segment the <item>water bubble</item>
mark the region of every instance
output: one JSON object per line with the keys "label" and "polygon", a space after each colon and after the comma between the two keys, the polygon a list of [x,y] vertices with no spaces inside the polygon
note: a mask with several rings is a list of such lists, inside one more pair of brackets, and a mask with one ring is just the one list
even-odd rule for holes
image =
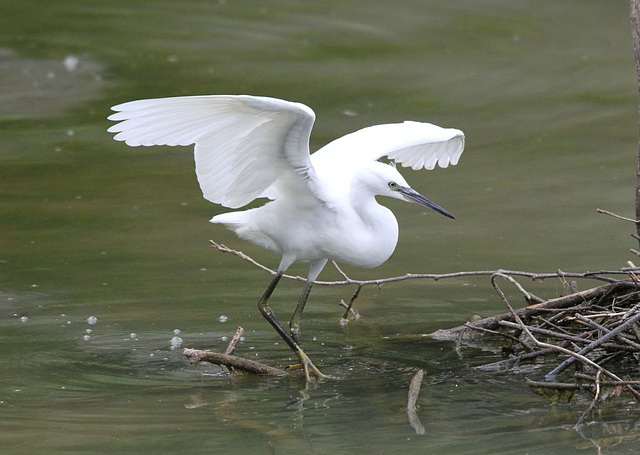
{"label": "water bubble", "polygon": [[30,319],[26,316],[22,316],[20,319],[21,322],[25,323]]}
{"label": "water bubble", "polygon": [[182,333],[180,329],[174,329],[174,331],[173,332],[175,336],[176,334],[176,336],[181,334]]}
{"label": "water bubble", "polygon": [[88,324],[93,325],[97,323],[98,322],[98,318],[94,316],[91,316],[87,318],[86,321]]}
{"label": "water bubble", "polygon": [[221,341],[225,342],[228,341],[228,337],[226,336],[222,336],[221,339]]}
{"label": "water bubble", "polygon": [[131,333],[129,334],[131,335],[129,335],[131,339],[137,339],[137,334],[133,332]]}
{"label": "water bubble", "polygon": [[84,331],[88,334],[92,332],[92,329],[88,328]]}
{"label": "water bubble", "polygon": [[174,349],[178,348],[182,345],[183,341],[183,339],[177,336],[175,336],[170,340],[171,346],[171,348]]}
{"label": "water bubble", "polygon": [[84,341],[88,341],[90,339],[90,335],[86,334],[85,335],[84,334],[82,338]]}
{"label": "water bubble", "polygon": [[221,315],[219,318],[220,322],[223,323],[227,322],[228,318],[226,315]]}
{"label": "water bubble", "polygon": [[70,55],[66,57],[65,58],[63,63],[67,71],[73,71],[77,68],[79,61],[78,57],[71,55]]}

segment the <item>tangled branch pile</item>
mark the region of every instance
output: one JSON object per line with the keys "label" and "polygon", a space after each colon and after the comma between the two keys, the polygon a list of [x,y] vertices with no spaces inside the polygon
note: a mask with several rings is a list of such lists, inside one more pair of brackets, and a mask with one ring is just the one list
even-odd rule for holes
{"label": "tangled branch pile", "polygon": [[514,310],[495,280],[499,277],[516,285],[528,301],[539,300],[522,288],[511,276],[501,273],[495,273],[490,280],[509,311],[501,315],[474,321],[452,329],[438,331],[430,335],[435,339],[456,341],[458,349],[461,344],[476,345],[481,341],[486,343],[501,337],[504,360],[476,367],[486,371],[498,371],[516,368],[543,358],[555,357],[555,365],[545,376],[543,381],[527,381],[533,391],[554,401],[564,397],[570,399],[576,391],[588,392],[594,398],[588,412],[598,401],[627,392],[640,400],[640,282],[633,280],[621,280],[602,286]]}

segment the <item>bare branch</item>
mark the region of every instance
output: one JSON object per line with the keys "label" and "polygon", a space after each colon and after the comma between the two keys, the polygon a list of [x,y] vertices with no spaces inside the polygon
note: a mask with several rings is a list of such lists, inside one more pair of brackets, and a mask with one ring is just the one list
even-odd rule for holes
{"label": "bare branch", "polygon": [[418,435],[425,435],[425,428],[421,422],[417,414],[417,401],[424,375],[424,371],[420,368],[411,380],[408,394],[407,413],[409,420],[411,426]]}
{"label": "bare branch", "polygon": [[185,348],[182,353],[188,358],[191,363],[196,365],[202,361],[209,362],[215,364],[220,365],[258,375],[269,376],[287,376],[286,372],[282,370],[251,360],[235,356],[212,352]]}
{"label": "bare branch", "polygon": [[620,220],[631,222],[636,224],[640,223],[640,220],[636,220],[618,215],[609,211],[600,209],[596,209],[596,211],[601,214],[607,215]]}
{"label": "bare branch", "polygon": [[[640,272],[640,267],[625,267],[618,270],[603,270],[591,272],[565,272],[561,270],[550,273],[538,273],[506,269],[465,271],[437,274],[422,274],[408,273],[404,275],[370,280],[357,280],[349,278],[336,264],[337,269],[344,279],[335,281],[316,281],[314,285],[325,286],[345,286],[349,285],[364,286],[375,285],[379,287],[383,284],[407,280],[428,279],[436,281],[444,279],[465,277],[492,276],[497,273],[528,278],[535,281],[541,281],[554,278],[593,279],[613,283],[620,280],[606,275],[627,275],[631,272]],[[276,271],[265,266],[242,252],[210,240],[211,246],[221,252],[236,256],[275,276]],[[284,274],[283,278],[299,281],[306,281],[305,277]],[[538,298],[531,295],[533,302]]]}
{"label": "bare branch", "polygon": [[227,348],[225,352],[225,355],[233,355],[236,346],[239,341],[244,333],[244,329],[242,327],[238,327],[238,328],[232,339],[229,343]]}

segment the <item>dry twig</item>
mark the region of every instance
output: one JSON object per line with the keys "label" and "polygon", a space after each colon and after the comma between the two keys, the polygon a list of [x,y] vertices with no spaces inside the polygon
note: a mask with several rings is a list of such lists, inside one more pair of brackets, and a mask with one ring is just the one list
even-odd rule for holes
{"label": "dry twig", "polygon": [[[582,273],[558,271],[551,273],[537,273],[513,270],[486,270],[466,271],[436,274],[421,274],[409,273],[399,276],[369,280],[356,280],[348,277],[340,268],[336,267],[343,280],[329,281],[316,281],[314,285],[325,286],[344,286],[353,285],[365,287],[374,285],[378,287],[388,283],[408,280],[427,279],[438,281],[444,279],[465,277],[490,276],[500,273],[512,276],[520,276],[540,281],[553,278],[574,278],[593,279],[613,283],[620,281],[607,275],[627,275],[631,272],[640,272],[640,267],[628,267],[617,270],[604,270]],[[210,240],[210,245],[218,251],[236,256],[275,276],[276,271],[265,266],[242,252]],[[283,278],[299,281],[306,281],[306,277],[284,274]]]}

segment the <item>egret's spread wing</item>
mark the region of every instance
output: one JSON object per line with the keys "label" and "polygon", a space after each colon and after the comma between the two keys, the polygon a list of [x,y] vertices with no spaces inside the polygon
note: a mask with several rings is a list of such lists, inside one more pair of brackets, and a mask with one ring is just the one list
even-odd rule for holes
{"label": "egret's spread wing", "polygon": [[464,134],[459,130],[451,128],[444,128],[428,123],[407,121],[403,123],[385,124],[368,127],[342,137],[328,144],[313,155],[315,159],[331,159],[348,161],[353,160],[377,160],[385,156],[406,167],[411,167],[416,170],[423,168],[432,169],[437,165],[444,168],[450,165],[456,165],[464,149]]}
{"label": "egret's spread wing", "polygon": [[129,146],[172,145],[195,145],[196,174],[204,197],[213,202],[232,208],[240,207],[261,196],[274,194],[272,187],[276,181],[286,181],[288,185],[298,185],[301,191],[312,192],[314,171],[309,156],[309,137],[315,118],[314,112],[305,105],[266,97],[213,95],[140,100],[117,105],[112,108],[115,112],[108,119],[120,122],[107,130],[116,134],[115,139],[126,142]]}

